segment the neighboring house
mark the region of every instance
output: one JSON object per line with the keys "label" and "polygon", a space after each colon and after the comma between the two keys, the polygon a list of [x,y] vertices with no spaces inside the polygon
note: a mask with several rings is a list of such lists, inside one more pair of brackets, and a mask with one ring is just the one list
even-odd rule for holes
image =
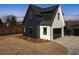
{"label": "neighboring house", "polygon": [[23,35],[35,38],[38,38],[48,40],[53,40],[55,38],[59,37],[63,37],[64,35],[64,28],[65,24],[63,16],[63,11],[62,13],[61,6],[59,5],[57,5],[45,8],[41,8],[34,5],[30,5],[26,13],[25,17],[23,21],[23,25],[22,23],[23,27]]}
{"label": "neighboring house", "polygon": [[79,35],[79,20],[67,20],[69,21],[65,21],[66,25],[64,31],[65,29],[65,35]]}

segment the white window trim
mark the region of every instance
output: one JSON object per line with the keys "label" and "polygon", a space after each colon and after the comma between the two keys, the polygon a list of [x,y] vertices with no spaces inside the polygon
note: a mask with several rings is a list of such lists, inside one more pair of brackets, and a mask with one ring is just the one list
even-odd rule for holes
{"label": "white window trim", "polygon": [[26,32],[26,28],[24,26],[24,34]]}

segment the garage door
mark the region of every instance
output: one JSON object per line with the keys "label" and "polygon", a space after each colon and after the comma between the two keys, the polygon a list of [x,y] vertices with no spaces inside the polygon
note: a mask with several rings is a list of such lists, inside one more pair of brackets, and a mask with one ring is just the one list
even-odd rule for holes
{"label": "garage door", "polygon": [[58,29],[54,29],[53,32],[53,38],[55,39],[59,37],[61,37],[61,28],[56,28]]}
{"label": "garage door", "polygon": [[78,35],[79,37],[79,29],[74,29],[74,35]]}

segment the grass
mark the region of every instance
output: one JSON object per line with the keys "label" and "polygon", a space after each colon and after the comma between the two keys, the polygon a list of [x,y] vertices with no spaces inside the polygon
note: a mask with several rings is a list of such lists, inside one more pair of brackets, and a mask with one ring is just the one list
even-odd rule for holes
{"label": "grass", "polygon": [[60,55],[67,54],[67,49],[63,46],[57,43],[50,41],[37,39],[33,39],[28,37],[23,36],[20,34],[16,34],[14,35],[0,36],[0,54],[3,55]]}

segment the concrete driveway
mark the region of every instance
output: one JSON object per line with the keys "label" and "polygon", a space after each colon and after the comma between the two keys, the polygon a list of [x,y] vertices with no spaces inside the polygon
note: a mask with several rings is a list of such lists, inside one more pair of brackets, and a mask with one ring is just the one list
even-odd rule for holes
{"label": "concrete driveway", "polygon": [[54,41],[60,44],[61,44],[67,48],[69,56],[70,55],[79,55],[79,36],[64,36],[66,37],[55,39],[54,40]]}

